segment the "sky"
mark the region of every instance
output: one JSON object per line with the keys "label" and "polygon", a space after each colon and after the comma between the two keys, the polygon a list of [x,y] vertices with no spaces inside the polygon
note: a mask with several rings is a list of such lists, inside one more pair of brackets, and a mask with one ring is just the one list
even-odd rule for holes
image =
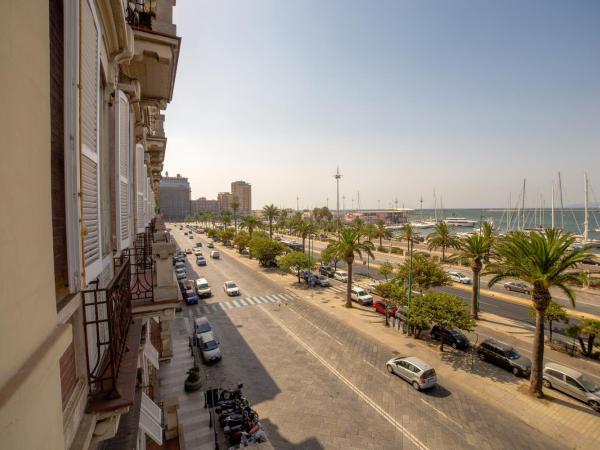
{"label": "sky", "polygon": [[253,209],[268,204],[292,208],[335,207],[336,187],[333,176],[338,166],[343,176],[340,183],[340,203],[364,208],[386,208],[394,205],[417,208],[422,196],[424,209],[433,207],[433,190],[446,208],[506,207],[510,193],[514,202],[527,178],[527,205],[536,206],[541,195],[549,206],[552,186],[561,171],[565,204],[583,202],[583,172],[588,171],[591,189],[590,201],[600,200],[600,1],[450,0],[313,0],[178,0],[173,17],[182,40],[173,100],[166,110],[165,128],[168,139],[164,171],[189,177],[193,197],[216,198],[217,192],[230,190],[230,181],[244,180],[252,184]]}

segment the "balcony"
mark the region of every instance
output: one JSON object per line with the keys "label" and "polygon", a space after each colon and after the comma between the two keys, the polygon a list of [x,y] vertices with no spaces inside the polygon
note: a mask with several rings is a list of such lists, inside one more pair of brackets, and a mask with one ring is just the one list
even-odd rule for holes
{"label": "balcony", "polygon": [[141,335],[141,321],[133,319],[132,311],[131,272],[130,258],[123,257],[115,271],[115,275],[107,287],[82,291],[84,319],[83,321],[86,347],[86,357],[89,391],[88,412],[106,412],[128,407],[133,403],[135,391],[137,364]]}

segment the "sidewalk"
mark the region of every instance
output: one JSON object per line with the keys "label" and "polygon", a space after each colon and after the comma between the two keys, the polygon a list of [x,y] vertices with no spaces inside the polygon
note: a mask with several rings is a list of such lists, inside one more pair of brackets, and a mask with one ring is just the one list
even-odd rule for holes
{"label": "sidewalk", "polygon": [[[383,325],[383,318],[369,309],[357,307],[350,309],[344,308],[344,298],[321,290],[317,296],[314,291],[296,284],[294,277],[275,272],[269,272],[259,269],[256,261],[241,257],[232,249],[222,249],[227,253],[292,292],[301,299],[321,309],[322,313],[338,320],[361,332],[367,333],[381,343],[395,349],[400,353],[414,355],[434,363],[441,385],[446,380],[450,383],[457,385],[471,394],[499,407],[509,414],[561,442],[569,448],[590,449],[600,448],[600,416],[587,406],[556,391],[545,389],[546,398],[541,400],[529,396],[527,392],[528,381],[515,378],[511,373],[505,372],[477,359],[473,360],[469,354],[453,351],[439,352],[437,344],[432,344],[406,336],[391,327],[387,328]],[[499,332],[514,331],[514,324],[506,323],[486,315],[486,323],[480,326]],[[527,343],[528,337],[525,333],[517,337]]]}

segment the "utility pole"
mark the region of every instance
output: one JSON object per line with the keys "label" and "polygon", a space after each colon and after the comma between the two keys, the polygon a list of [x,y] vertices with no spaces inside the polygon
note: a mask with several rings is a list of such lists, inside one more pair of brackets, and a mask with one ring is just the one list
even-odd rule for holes
{"label": "utility pole", "polygon": [[337,167],[336,173],[334,176],[336,183],[337,198],[336,205],[338,221],[339,223],[340,215],[340,206],[339,197],[340,199],[339,192],[339,186],[340,180],[342,176],[339,170],[339,167]]}
{"label": "utility pole", "polygon": [[329,199],[327,196],[326,201],[326,205],[329,210]]}
{"label": "utility pole", "polygon": [[297,211],[299,211],[299,199],[298,195],[296,199],[297,201]]}

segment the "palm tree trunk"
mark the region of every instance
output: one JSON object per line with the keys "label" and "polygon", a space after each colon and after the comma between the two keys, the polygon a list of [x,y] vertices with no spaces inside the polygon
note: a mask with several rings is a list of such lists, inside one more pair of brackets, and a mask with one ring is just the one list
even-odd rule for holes
{"label": "palm tree trunk", "polygon": [[552,320],[548,320],[549,328],[549,338],[551,343],[552,341],[552,332],[553,332],[552,328],[553,322]]}
{"label": "palm tree trunk", "polygon": [[477,302],[478,304],[479,278],[479,273],[480,269],[473,265],[472,270],[473,280],[473,284],[471,304],[471,314],[474,319],[478,320],[478,307]]}
{"label": "palm tree trunk", "polygon": [[354,256],[347,258],[346,263],[347,261],[348,269],[347,290],[347,294],[346,305],[344,305],[348,308],[352,308],[351,295],[352,279],[352,275]]}
{"label": "palm tree trunk", "polygon": [[269,236],[271,240],[272,238],[272,221],[273,220],[269,219]]}
{"label": "palm tree trunk", "polygon": [[306,237],[303,233],[302,238],[302,248],[304,254],[305,252],[305,245]]}
{"label": "palm tree trunk", "polygon": [[532,366],[529,392],[539,398],[543,397],[542,384],[543,357],[544,351],[544,310],[536,308],[536,327],[534,335],[534,339],[532,353]]}
{"label": "palm tree trunk", "polygon": [[442,246],[442,264],[445,260],[445,251],[446,247],[444,246]]}
{"label": "palm tree trunk", "polygon": [[379,244],[380,249],[382,246],[383,248],[382,243],[383,236],[381,236],[380,235],[379,240],[380,246]]}

